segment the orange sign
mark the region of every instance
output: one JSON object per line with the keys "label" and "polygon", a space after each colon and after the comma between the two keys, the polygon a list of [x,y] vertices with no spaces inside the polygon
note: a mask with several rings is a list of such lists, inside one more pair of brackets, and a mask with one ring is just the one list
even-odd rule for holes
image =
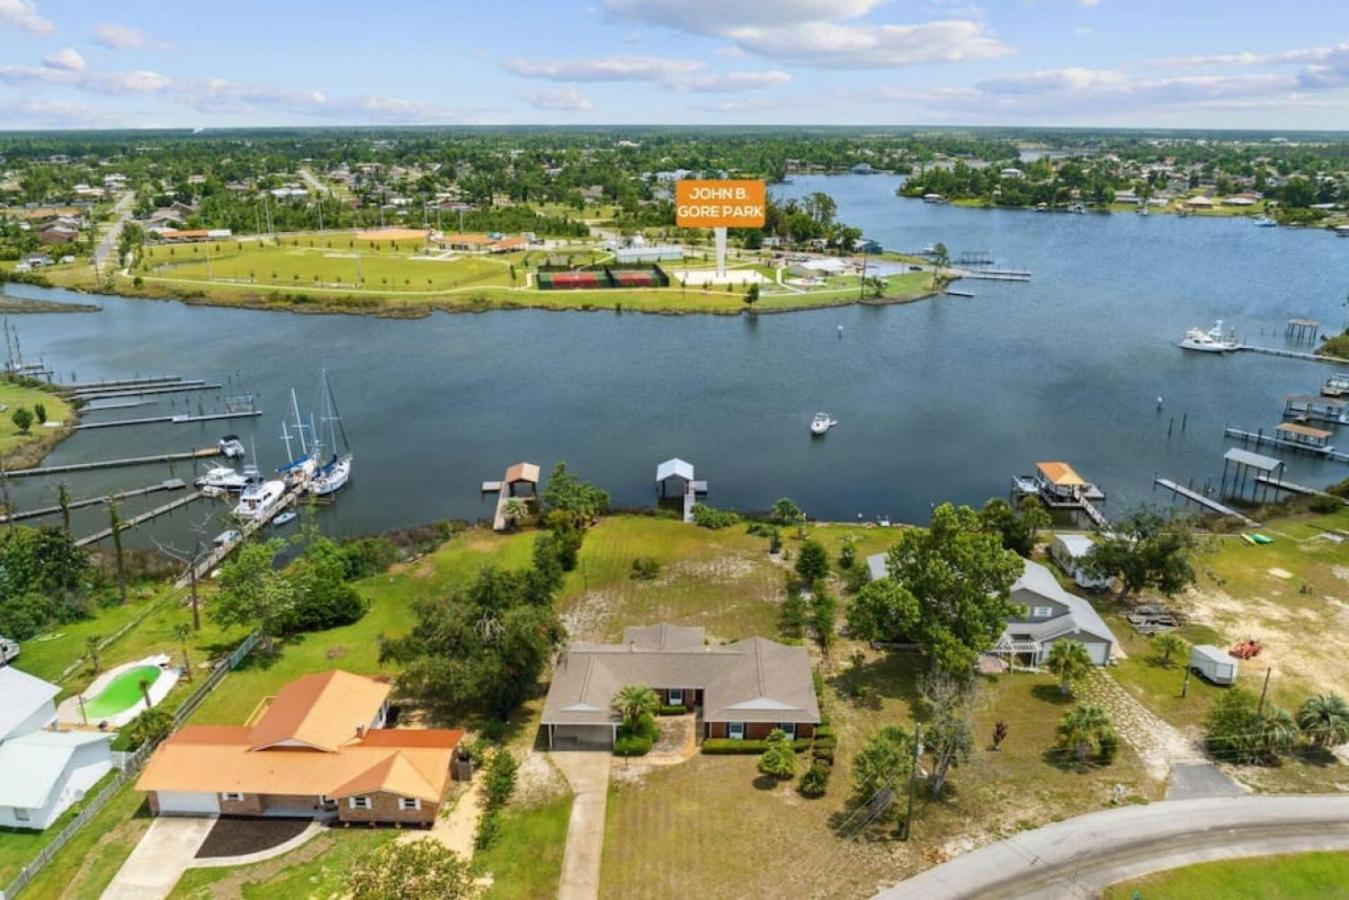
{"label": "orange sign", "polygon": [[715,228],[720,227],[743,228],[762,227],[765,223],[766,189],[764,181],[755,180],[690,180],[676,182],[676,222],[679,227],[692,228]]}

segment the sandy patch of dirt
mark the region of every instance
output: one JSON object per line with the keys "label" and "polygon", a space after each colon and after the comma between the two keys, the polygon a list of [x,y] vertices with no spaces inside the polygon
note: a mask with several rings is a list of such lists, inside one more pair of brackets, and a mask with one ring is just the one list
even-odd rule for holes
{"label": "sandy patch of dirt", "polygon": [[522,759],[518,770],[515,794],[511,801],[525,807],[536,807],[568,792],[569,788],[564,776],[548,758],[546,754],[530,750]]}
{"label": "sandy patch of dirt", "polygon": [[620,599],[615,591],[611,590],[589,591],[580,596],[570,608],[561,614],[560,619],[568,634],[572,640],[589,640],[602,641],[605,636],[605,626]]}
{"label": "sandy patch of dirt", "polygon": [[748,556],[736,554],[718,557],[713,559],[690,560],[679,562],[671,567],[671,574],[691,577],[696,579],[723,582],[735,582],[752,575],[756,568],[754,560]]}
{"label": "sandy patch of dirt", "polygon": [[1293,578],[1293,574],[1284,569],[1276,567],[1266,569],[1269,575],[1285,580]]}

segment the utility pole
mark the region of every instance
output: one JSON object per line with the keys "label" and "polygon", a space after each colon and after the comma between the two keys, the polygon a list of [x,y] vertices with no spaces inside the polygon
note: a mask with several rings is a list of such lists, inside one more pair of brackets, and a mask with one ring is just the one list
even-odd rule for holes
{"label": "utility pole", "polygon": [[1267,668],[1256,715],[1262,715],[1272,671],[1272,667]]}
{"label": "utility pole", "polygon": [[1181,697],[1183,698],[1187,697],[1189,684],[1192,670],[1188,664],[1186,667],[1184,680],[1182,686],[1182,690]]}
{"label": "utility pole", "polygon": [[911,827],[915,798],[919,759],[922,747],[921,742],[921,724],[915,726],[912,762],[909,783],[907,809],[906,815],[900,840],[909,841],[911,834]]}

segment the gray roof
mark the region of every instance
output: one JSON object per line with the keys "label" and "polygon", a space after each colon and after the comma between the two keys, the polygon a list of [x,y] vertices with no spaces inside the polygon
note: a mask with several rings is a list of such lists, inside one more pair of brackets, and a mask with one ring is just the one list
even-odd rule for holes
{"label": "gray roof", "polygon": [[1037,562],[1025,560],[1023,573],[1011,587],[1011,593],[1024,590],[1064,605],[1069,610],[1066,614],[1035,623],[1018,623],[1008,628],[1019,633],[1028,633],[1036,640],[1043,641],[1069,633],[1080,632],[1113,643],[1117,642],[1113,633],[1088,601],[1064,590],[1048,568]]}
{"label": "gray roof", "polygon": [[11,665],[0,667],[0,697],[4,698],[0,706],[0,741],[9,735],[11,731],[56,697],[60,689],[55,685],[16,669]]}
{"label": "gray roof", "polygon": [[866,564],[868,568],[870,579],[874,581],[888,576],[887,559],[887,553],[877,553],[866,557]]}
{"label": "gray roof", "polygon": [[820,717],[812,681],[809,655],[805,648],[788,646],[757,637],[725,645],[703,645],[703,629],[661,625],[626,629],[622,644],[572,644],[558,659],[542,716],[543,724],[610,724],[618,721],[610,703],[623,686],[640,683],[657,688],[703,689],[703,720],[712,721],[781,722],[818,722]]}
{"label": "gray roof", "polygon": [[1094,546],[1094,541],[1089,537],[1083,534],[1063,533],[1054,535],[1054,540],[1062,545],[1072,559],[1076,560],[1086,555]]}
{"label": "gray roof", "polygon": [[1191,657],[1197,655],[1205,658],[1212,662],[1227,665],[1236,665],[1238,661],[1226,651],[1213,645],[1202,644],[1191,646]]}
{"label": "gray roof", "polygon": [[116,736],[110,732],[72,731],[65,732],[35,731],[0,743],[0,806],[38,809],[46,805],[53,790],[60,780],[75,752],[84,745],[100,742],[110,742]]}
{"label": "gray roof", "polygon": [[672,458],[658,465],[656,473],[656,481],[661,482],[673,476],[679,477],[690,481],[694,479],[694,468],[692,464],[679,458]]}
{"label": "gray roof", "polygon": [[1224,460],[1268,472],[1272,471],[1284,464],[1278,459],[1238,448],[1230,448],[1224,455]]}

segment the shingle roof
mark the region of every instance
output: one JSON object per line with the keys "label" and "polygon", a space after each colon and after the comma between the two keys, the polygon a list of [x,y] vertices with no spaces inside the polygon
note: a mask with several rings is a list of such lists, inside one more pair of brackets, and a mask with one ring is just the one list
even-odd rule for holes
{"label": "shingle roof", "polygon": [[1011,593],[1024,590],[1061,604],[1068,608],[1067,614],[1032,624],[1018,623],[1013,627],[1019,633],[1028,633],[1038,640],[1046,640],[1060,635],[1079,631],[1116,644],[1113,633],[1088,601],[1064,590],[1048,568],[1037,562],[1025,560],[1023,573],[1011,587]]}
{"label": "shingle roof", "polygon": [[74,754],[79,748],[88,744],[111,741],[115,734],[89,731],[70,731],[66,732],[36,731],[4,741],[0,746],[0,806],[38,809],[45,806]]}
{"label": "shingle roof", "polygon": [[610,707],[614,695],[625,685],[639,683],[658,688],[703,689],[703,720],[716,721],[819,722],[819,712],[812,681],[809,656],[805,648],[788,646],[757,637],[726,645],[704,646],[702,629],[660,625],[626,629],[623,644],[573,644],[561,655],[555,668],[542,719],[544,724],[608,724],[618,720]]}
{"label": "shingle roof", "polygon": [[0,705],[0,739],[4,739],[12,731],[55,697],[60,690],[57,686],[8,665],[0,668],[0,696],[5,700]]}
{"label": "shingle roof", "polygon": [[315,748],[332,752],[357,736],[357,729],[367,727],[387,698],[390,688],[387,684],[339,670],[304,676],[285,685],[252,730],[251,741],[254,748],[258,749],[284,741],[296,741]]}

